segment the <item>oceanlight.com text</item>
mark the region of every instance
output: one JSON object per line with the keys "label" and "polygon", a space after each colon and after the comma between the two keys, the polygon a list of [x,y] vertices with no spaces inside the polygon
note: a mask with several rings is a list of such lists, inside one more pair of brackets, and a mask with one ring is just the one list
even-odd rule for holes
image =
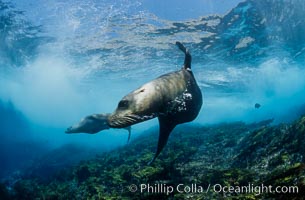
{"label": "oceanlight.com text", "polygon": [[204,187],[198,184],[179,184],[174,186],[165,184],[143,184],[137,185],[133,184],[127,187],[131,193],[132,192],[148,193],[157,194],[164,194],[169,195],[173,193],[187,193],[185,194],[194,193],[206,193],[211,192],[218,193],[226,195],[227,194],[252,194],[257,195],[270,193],[273,194],[295,194],[300,192],[298,186],[276,186],[260,184],[261,185],[255,185],[250,183],[247,185],[240,186],[236,185],[232,186],[217,184],[210,184]]}
{"label": "oceanlight.com text", "polygon": [[259,195],[265,193],[279,194],[298,193],[299,191],[298,186],[275,186],[269,185],[267,186],[263,184],[259,185],[254,185],[249,183],[248,185],[244,186],[222,186],[221,184],[217,184],[213,185],[213,189],[212,190],[217,193],[227,193],[246,194],[252,194]]}

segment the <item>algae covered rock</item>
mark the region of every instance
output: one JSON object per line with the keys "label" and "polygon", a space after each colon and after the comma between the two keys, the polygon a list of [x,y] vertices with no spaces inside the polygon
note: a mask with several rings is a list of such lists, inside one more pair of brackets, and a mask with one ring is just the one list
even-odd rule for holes
{"label": "algae covered rock", "polygon": [[[246,124],[241,122],[221,124],[210,126],[182,126],[174,131],[166,147],[160,156],[151,166],[146,165],[152,159],[157,139],[153,133],[147,133],[128,145],[110,152],[101,154],[96,157],[64,169],[60,169],[47,181],[39,181],[39,177],[31,176],[26,176],[14,183],[9,191],[2,183],[0,190],[1,199],[265,199],[304,199],[305,171],[304,155],[305,117],[291,124],[282,124],[275,126],[268,126],[264,123]],[[299,192],[275,193],[263,192],[257,193],[253,192],[241,192],[237,189],[241,186],[252,188],[263,185],[287,187],[296,186]],[[220,190],[220,187],[235,188],[232,192]]]}

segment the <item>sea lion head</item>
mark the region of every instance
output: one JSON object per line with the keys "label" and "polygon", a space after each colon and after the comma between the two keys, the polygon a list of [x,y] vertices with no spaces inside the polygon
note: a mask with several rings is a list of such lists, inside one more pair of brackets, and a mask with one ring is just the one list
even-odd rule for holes
{"label": "sea lion head", "polygon": [[109,126],[115,128],[123,128],[144,121],[151,119],[157,116],[159,109],[160,102],[158,93],[153,86],[154,83],[149,83],[144,85],[138,89],[130,93],[121,99],[115,111],[109,116],[108,121]]}

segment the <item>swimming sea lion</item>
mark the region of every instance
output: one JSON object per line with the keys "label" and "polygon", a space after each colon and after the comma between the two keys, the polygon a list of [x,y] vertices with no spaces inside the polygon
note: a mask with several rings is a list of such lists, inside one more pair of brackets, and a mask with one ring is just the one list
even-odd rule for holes
{"label": "swimming sea lion", "polygon": [[[81,121],[74,125],[66,129],[68,130],[64,131],[67,133],[78,133],[82,132],[85,133],[94,134],[101,131],[101,130],[105,130],[110,128],[108,124],[107,118],[108,118],[110,114],[95,114],[87,116],[85,118],[81,119]],[[131,132],[131,127],[129,126],[124,128],[124,129],[128,130],[129,134],[127,143],[128,141],[129,143]]]}
{"label": "swimming sea lion", "polygon": [[[159,138],[157,150],[154,157],[150,163],[154,161],[160,153],[166,144],[171,131],[175,128],[176,125],[194,120],[197,116],[202,106],[202,95],[191,69],[191,56],[189,52],[180,42],[176,42],[176,44],[185,55],[184,65],[180,70],[163,75],[154,80],[145,84],[139,88],[123,97],[116,109],[113,113],[99,116],[100,115],[94,115],[94,120],[89,120],[90,124],[82,123],[75,126],[72,126],[72,129],[67,129],[66,133],[77,132],[85,132],[89,133],[93,130],[96,131],[111,128],[125,128],[138,123],[157,117],[159,121]],[[99,123],[99,125],[95,125],[95,123]],[[92,125],[95,128],[91,128]]]}

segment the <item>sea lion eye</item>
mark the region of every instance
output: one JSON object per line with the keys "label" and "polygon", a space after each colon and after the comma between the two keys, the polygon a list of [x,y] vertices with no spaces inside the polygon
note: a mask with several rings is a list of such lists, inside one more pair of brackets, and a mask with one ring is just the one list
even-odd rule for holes
{"label": "sea lion eye", "polygon": [[129,100],[121,100],[118,105],[118,108],[124,108],[128,107],[129,102],[127,101]]}

